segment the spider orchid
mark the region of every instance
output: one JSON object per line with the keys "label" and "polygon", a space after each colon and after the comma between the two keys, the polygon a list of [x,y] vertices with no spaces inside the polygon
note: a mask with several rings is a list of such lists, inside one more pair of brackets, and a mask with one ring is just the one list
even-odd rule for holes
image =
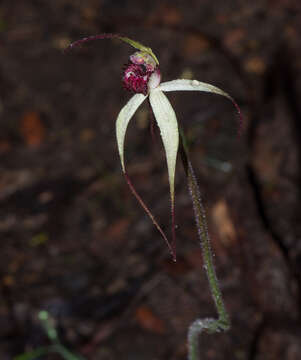
{"label": "spider orchid", "polygon": [[[177,119],[174,110],[169,101],[164,93],[172,91],[200,91],[213,93],[221,95],[231,100],[240,115],[240,111],[237,105],[230,95],[217,87],[206,83],[195,80],[179,79],[161,83],[161,74],[159,68],[159,61],[151,49],[129,38],[114,34],[103,34],[84,38],[74,42],[68,47],[72,49],[77,46],[92,40],[111,38],[116,38],[132,46],[137,50],[134,54],[130,56],[128,64],[125,67],[122,79],[124,88],[135,94],[121,110],[116,121],[116,133],[118,149],[120,157],[122,169],[129,187],[165,240],[175,261],[176,258],[175,251],[175,193],[174,191],[176,162],[179,145],[179,132]],[[124,141],[128,125],[139,106],[148,98],[161,135],[166,156],[169,182],[170,192],[172,224],[172,241],[170,242],[149,209],[144,203],[132,184],[126,170],[124,158]]]}

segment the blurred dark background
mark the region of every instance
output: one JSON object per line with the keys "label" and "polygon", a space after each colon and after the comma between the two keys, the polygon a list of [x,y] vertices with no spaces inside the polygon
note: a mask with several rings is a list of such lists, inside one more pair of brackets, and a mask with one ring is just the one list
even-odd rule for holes
{"label": "blurred dark background", "polygon": [[[230,332],[201,338],[203,359],[272,360],[300,360],[301,346],[300,308],[301,302],[301,106],[299,101],[301,93],[301,6],[299,0],[233,1],[183,1],[35,0],[20,1],[2,0],[0,6],[0,221],[1,246],[0,359],[6,360],[48,342],[37,318],[38,311],[45,308],[53,317],[63,343],[89,360],[102,359],[186,360],[186,331],[191,321],[198,317],[216,316],[204,271],[183,170],[179,161],[177,172],[176,201],[178,262],[174,264],[162,239],[128,189],[122,176],[115,139],[115,118],[131,95],[123,90],[120,82],[122,69],[133,49],[117,41],[104,40],[88,44],[67,55],[63,51],[70,42],[85,36],[106,32],[121,33],[151,47],[159,59],[164,81],[179,78],[190,78],[212,83],[230,93],[241,106],[244,118],[242,138],[237,138],[237,116],[230,102],[218,96],[192,92],[168,94],[191,144],[191,153],[207,212],[218,277],[232,321]],[[149,128],[149,109],[145,103],[130,124],[126,144],[128,169],[138,190],[166,230],[170,228],[167,170],[160,140],[152,143]],[[58,355],[49,355],[47,359],[59,359]]]}

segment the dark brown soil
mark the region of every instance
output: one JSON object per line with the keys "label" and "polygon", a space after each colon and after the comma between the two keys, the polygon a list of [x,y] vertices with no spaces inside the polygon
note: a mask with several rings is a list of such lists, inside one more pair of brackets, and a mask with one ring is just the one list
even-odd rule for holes
{"label": "dark brown soil", "polygon": [[[215,335],[204,335],[201,339],[202,359],[273,360],[300,360],[301,260],[301,58],[301,6],[298,0],[167,1],[35,0],[20,1],[2,0],[0,6],[0,227],[1,242],[0,263],[1,287],[0,318],[0,359],[9,360],[18,354],[49,343],[36,317],[40,310],[47,309],[54,319],[62,342],[71,350],[90,360],[187,360],[186,343],[187,326],[197,317],[216,316],[204,271],[183,170],[179,161],[176,185],[177,246],[178,262],[174,264],[162,239],[128,189],[122,176],[115,138],[115,118],[131,95],[123,90],[120,82],[122,67],[133,50],[118,41],[104,40],[88,44],[70,53],[62,52],[69,43],[84,36],[107,32],[121,33],[151,47],[159,58],[164,81],[189,77],[217,85],[232,95],[240,105],[244,118],[242,137],[238,139],[235,109],[222,97],[191,92],[167,94],[191,143],[192,162],[197,173],[207,212],[218,277],[232,321],[231,331]],[[152,141],[149,128],[149,108],[144,104],[130,125],[126,141],[128,170],[139,192],[167,231],[170,225],[167,170],[158,130],[156,143]],[[59,355],[49,355],[47,359],[59,359]]]}

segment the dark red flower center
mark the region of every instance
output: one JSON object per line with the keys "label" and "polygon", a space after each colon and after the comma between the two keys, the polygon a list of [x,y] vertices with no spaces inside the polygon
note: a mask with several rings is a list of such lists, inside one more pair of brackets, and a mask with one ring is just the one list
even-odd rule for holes
{"label": "dark red flower center", "polygon": [[148,89],[148,82],[150,77],[154,71],[152,70],[148,70],[146,66],[143,64],[135,64],[131,62],[129,62],[125,67],[125,68],[122,79],[123,84],[124,88],[130,91],[137,93],[141,93],[145,95],[147,95]]}

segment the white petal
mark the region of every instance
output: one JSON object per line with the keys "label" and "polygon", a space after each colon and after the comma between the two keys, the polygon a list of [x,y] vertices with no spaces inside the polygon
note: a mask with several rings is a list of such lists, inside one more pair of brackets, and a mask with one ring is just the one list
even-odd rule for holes
{"label": "white petal", "polygon": [[221,95],[226,97],[232,102],[236,109],[238,113],[239,117],[239,121],[238,134],[241,135],[242,125],[242,116],[241,111],[239,107],[233,98],[228,94],[219,88],[215,86],[208,84],[209,83],[200,82],[196,80],[180,79],[166,82],[160,84],[157,89],[164,91],[200,91],[213,93]]}
{"label": "white petal", "polygon": [[162,139],[165,150],[167,162],[169,178],[172,208],[174,204],[174,184],[176,161],[179,142],[179,137],[178,126],[176,116],[174,111],[170,103],[164,93],[157,88],[150,92],[150,102],[158,125],[160,129]]}
{"label": "white petal", "polygon": [[233,100],[230,95],[229,95],[225,92],[217,87],[214,86],[207,83],[196,81],[198,80],[177,79],[179,80],[175,80],[161,83],[158,88],[159,89],[163,91],[201,91],[215,93],[226,97],[233,101]]}
{"label": "white petal", "polygon": [[135,113],[138,108],[146,98],[147,97],[142,94],[135,94],[122,109],[120,112],[116,121],[116,134],[119,154],[120,156],[123,172],[125,172],[124,157],[124,141],[127,128],[129,122]]}

